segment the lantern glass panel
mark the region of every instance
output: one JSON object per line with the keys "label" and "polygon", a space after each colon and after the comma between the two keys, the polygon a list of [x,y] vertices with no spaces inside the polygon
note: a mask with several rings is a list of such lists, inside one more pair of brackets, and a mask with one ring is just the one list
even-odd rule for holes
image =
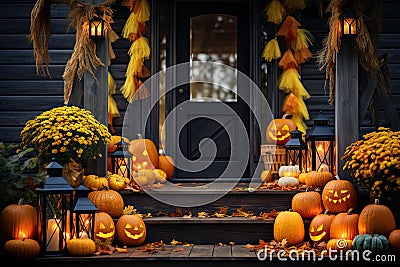
{"label": "lantern glass panel", "polygon": [[92,39],[104,39],[105,35],[104,30],[104,21],[101,19],[97,17],[94,17],[94,18],[90,20],[89,25],[90,29],[89,30],[89,37]]}

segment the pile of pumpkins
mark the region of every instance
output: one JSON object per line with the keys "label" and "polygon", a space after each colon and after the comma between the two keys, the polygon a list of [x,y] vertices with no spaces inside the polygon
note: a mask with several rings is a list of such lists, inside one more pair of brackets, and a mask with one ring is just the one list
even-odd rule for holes
{"label": "pile of pumpkins", "polygon": [[288,245],[297,245],[306,240],[306,230],[304,222],[305,219],[311,220],[308,229],[308,235],[310,240],[314,242],[326,242],[326,246],[327,250],[344,250],[353,249],[361,252],[368,250],[376,254],[380,254],[385,253],[391,250],[398,253],[400,252],[400,229],[396,229],[396,224],[394,216],[392,212],[387,206],[379,204],[378,200],[363,207],[359,214],[352,212],[356,210],[357,204],[357,195],[352,183],[347,180],[334,179],[327,182],[323,188],[322,192],[306,190],[307,191],[297,193],[293,196],[290,210],[279,212],[275,220],[273,232],[275,241],[282,242],[285,238]]}
{"label": "pile of pumpkins", "polygon": [[[282,187],[297,187],[302,184],[310,188],[323,188],[327,183],[335,178],[333,174],[329,170],[329,169],[326,165],[322,165],[317,171],[302,172],[297,165],[293,166],[288,166],[284,165],[279,168],[278,174],[279,178],[277,184]],[[273,176],[269,175],[271,173],[267,170],[264,170],[261,174],[261,180],[265,182],[272,182]]]}
{"label": "pile of pumpkins", "polygon": [[146,138],[142,138],[142,134],[138,134],[138,138],[130,140],[128,138],[117,135],[111,136],[111,141],[108,145],[108,162],[107,167],[108,171],[112,173],[111,154],[117,149],[117,143],[123,140],[128,144],[128,149],[132,157],[132,164],[130,169],[132,170],[132,178],[138,185],[142,187],[158,183],[164,183],[173,176],[174,170],[174,161],[172,157],[164,154],[160,155],[153,141]]}

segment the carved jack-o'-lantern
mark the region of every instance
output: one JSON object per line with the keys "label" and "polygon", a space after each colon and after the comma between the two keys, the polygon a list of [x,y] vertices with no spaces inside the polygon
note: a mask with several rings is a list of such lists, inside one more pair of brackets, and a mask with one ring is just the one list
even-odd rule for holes
{"label": "carved jack-o'-lantern", "polygon": [[136,214],[123,214],[118,220],[116,225],[117,237],[118,241],[121,245],[132,246],[138,246],[142,244],[145,240],[146,236],[146,227],[144,222],[140,215]]}
{"label": "carved jack-o'-lantern", "polygon": [[266,134],[266,139],[268,143],[283,145],[291,138],[290,132],[294,130],[296,130],[296,123],[292,120],[287,118],[288,114],[285,114],[282,119],[275,119],[270,122],[267,127]]}
{"label": "carved jack-o'-lantern", "polygon": [[95,214],[94,236],[94,241],[98,240],[105,243],[112,243],[115,235],[115,227],[114,222],[112,218],[108,213],[104,212],[99,212]]}
{"label": "carved jack-o'-lantern", "polygon": [[158,168],[159,162],[159,156],[158,151],[154,143],[149,139],[145,139],[138,133],[138,139],[131,140],[129,147],[129,151],[132,155],[132,164],[133,170],[137,171],[141,169],[154,169]]}
{"label": "carved jack-o'-lantern", "polygon": [[331,213],[335,214],[348,211],[350,208],[355,209],[357,204],[357,197],[356,192],[351,182],[347,180],[331,180],[324,186],[322,194],[322,199],[324,207],[327,210]]}
{"label": "carved jack-o'-lantern", "polygon": [[326,211],[324,214],[320,214],[314,217],[310,223],[309,230],[309,235],[311,240],[316,242],[327,241],[330,239],[330,230],[331,224],[332,222],[335,217],[335,215],[329,214]]}

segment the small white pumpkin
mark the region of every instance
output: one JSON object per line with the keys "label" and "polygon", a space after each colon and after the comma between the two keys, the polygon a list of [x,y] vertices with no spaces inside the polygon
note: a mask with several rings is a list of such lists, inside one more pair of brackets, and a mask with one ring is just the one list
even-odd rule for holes
{"label": "small white pumpkin", "polygon": [[297,165],[295,166],[281,166],[278,171],[279,177],[295,177],[297,178],[300,174],[300,170],[298,166]]}
{"label": "small white pumpkin", "polygon": [[318,171],[329,172],[330,172],[329,166],[327,164],[323,163],[321,163],[320,168],[319,166]]}
{"label": "small white pumpkin", "polygon": [[295,187],[299,185],[299,180],[297,178],[293,177],[280,177],[278,181],[278,185],[282,187],[286,187],[288,186]]}

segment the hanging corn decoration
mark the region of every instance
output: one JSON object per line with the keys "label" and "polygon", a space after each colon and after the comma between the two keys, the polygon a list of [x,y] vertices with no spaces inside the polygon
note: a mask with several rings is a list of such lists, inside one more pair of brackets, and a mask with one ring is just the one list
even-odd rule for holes
{"label": "hanging corn decoration", "polygon": [[279,24],[282,22],[283,18],[286,14],[286,12],[284,8],[281,3],[277,0],[273,0],[268,4],[267,9],[266,16],[267,14],[267,21],[277,24]]}
{"label": "hanging corn decoration", "polygon": [[274,38],[267,43],[263,51],[262,56],[267,62],[271,62],[274,59],[278,59],[281,57],[281,53],[278,42],[276,38]]}
{"label": "hanging corn decoration", "polygon": [[144,35],[147,30],[146,23],[150,17],[150,6],[147,0],[126,0],[122,2],[122,6],[126,6],[130,9],[131,13],[124,26],[122,32],[122,36],[130,41],[131,45],[128,53],[130,60],[125,75],[126,79],[120,90],[123,95],[130,104],[135,99],[143,99],[148,97],[150,93],[143,83],[140,79],[141,78],[149,77],[150,73],[144,64],[144,61],[150,57],[150,47],[147,39]]}
{"label": "hanging corn decoration", "polygon": [[[313,56],[308,47],[314,43],[314,38],[308,30],[301,28],[301,24],[290,14],[296,10],[300,10],[305,8],[305,0],[284,0],[283,4],[277,0],[273,0],[267,6],[267,21],[280,25],[274,38],[267,43],[263,51],[262,56],[268,63],[275,59],[279,59],[278,66],[283,70],[278,82],[278,88],[287,94],[282,105],[282,110],[284,114],[291,114],[293,120],[301,132],[306,133],[307,126],[304,120],[309,120],[309,114],[304,100],[311,98],[301,81],[301,77],[299,73],[300,69],[300,65],[308,60]],[[281,50],[279,46],[278,38],[284,38],[286,46],[286,51],[281,56]]]}

